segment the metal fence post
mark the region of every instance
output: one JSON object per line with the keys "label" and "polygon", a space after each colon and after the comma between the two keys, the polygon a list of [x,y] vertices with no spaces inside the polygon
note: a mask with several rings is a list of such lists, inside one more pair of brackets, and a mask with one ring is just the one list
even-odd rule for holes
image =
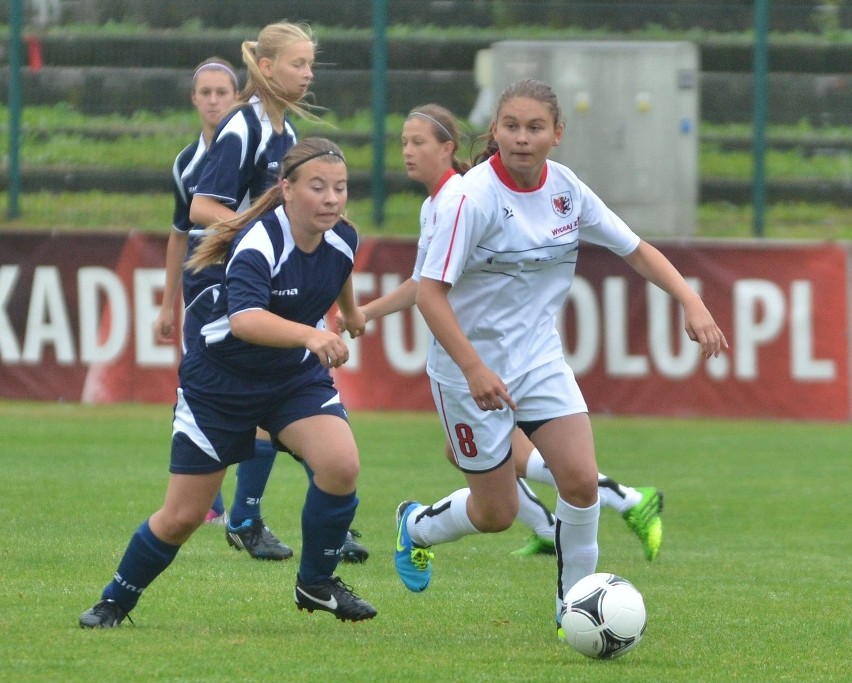
{"label": "metal fence post", "polygon": [[373,123],[373,148],[372,187],[373,214],[376,225],[380,228],[384,222],[384,205],[386,197],[385,168],[385,148],[387,96],[387,0],[373,0],[373,40],[372,63],[372,101]]}
{"label": "metal fence post", "polygon": [[10,11],[9,58],[9,143],[8,147],[9,161],[8,202],[7,212],[8,218],[13,219],[19,216],[19,197],[21,190],[21,180],[19,159],[20,155],[20,139],[22,100],[21,68],[22,62],[23,6],[24,0],[12,0]]}
{"label": "metal fence post", "polygon": [[761,238],[764,234],[765,212],[765,172],[766,130],[768,110],[768,31],[770,0],[755,0],[754,13],[754,27],[755,37],[753,63],[753,184],[752,192],[753,202],[753,235]]}

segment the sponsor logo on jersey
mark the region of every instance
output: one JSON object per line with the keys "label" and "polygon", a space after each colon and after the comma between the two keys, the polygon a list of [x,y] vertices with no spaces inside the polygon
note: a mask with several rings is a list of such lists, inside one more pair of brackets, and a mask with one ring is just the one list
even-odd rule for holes
{"label": "sponsor logo on jersey", "polygon": [[508,220],[509,218],[513,218],[514,215],[512,207],[503,207],[503,218],[504,220]]}
{"label": "sponsor logo on jersey", "polygon": [[556,238],[563,235],[574,231],[578,229],[579,223],[579,217],[573,221],[564,225],[552,229],[551,233],[553,238]]}
{"label": "sponsor logo on jersey", "polygon": [[499,258],[491,257],[486,258],[486,264],[490,265],[507,266],[513,266],[518,263],[515,261],[500,260]]}
{"label": "sponsor logo on jersey", "polygon": [[300,293],[298,288],[289,288],[291,289],[273,290],[270,293],[274,296],[296,296]]}
{"label": "sponsor logo on jersey", "polygon": [[279,162],[275,161],[270,161],[267,167],[269,171],[277,171],[277,170],[279,166]]}
{"label": "sponsor logo on jersey", "polygon": [[551,195],[551,204],[554,211],[559,217],[566,217],[571,213],[573,208],[571,194],[567,191]]}

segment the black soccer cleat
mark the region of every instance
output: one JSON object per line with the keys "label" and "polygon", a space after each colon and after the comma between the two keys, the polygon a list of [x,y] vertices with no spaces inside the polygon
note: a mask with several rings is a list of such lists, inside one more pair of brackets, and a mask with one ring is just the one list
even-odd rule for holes
{"label": "black soccer cleat", "polygon": [[346,563],[353,564],[363,563],[368,559],[369,553],[366,547],[354,540],[361,537],[361,533],[354,529],[349,529],[346,536],[346,540],[341,549],[341,560]]}
{"label": "black soccer cleat", "polygon": [[288,559],[294,555],[291,548],[281,541],[266,527],[261,519],[251,519],[243,522],[240,526],[235,528],[228,522],[225,527],[227,543],[238,551],[245,549],[253,558],[279,561]]}
{"label": "black soccer cleat", "polygon": [[102,599],[91,608],[85,611],[79,618],[79,624],[81,628],[109,628],[118,627],[126,617],[132,624],[133,622],[128,613],[118,603],[110,599]]}
{"label": "black soccer cleat", "polygon": [[310,585],[304,584],[298,576],[293,598],[299,611],[305,609],[311,614],[315,609],[332,613],[339,621],[358,621],[370,619],[377,615],[377,610],[354,593],[351,586],[346,585],[339,577],[333,577],[317,584]]}

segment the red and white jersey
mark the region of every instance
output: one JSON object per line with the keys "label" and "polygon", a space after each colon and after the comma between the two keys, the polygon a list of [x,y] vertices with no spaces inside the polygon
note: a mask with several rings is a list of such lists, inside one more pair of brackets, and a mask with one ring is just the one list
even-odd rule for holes
{"label": "red and white jersey", "polygon": [[[467,172],[437,203],[435,229],[420,276],[452,284],[448,297],[460,326],[486,365],[508,383],[532,369],[563,356],[556,320],[573,282],[580,239],[603,246],[623,257],[636,250],[641,239],[565,166],[548,159],[539,186],[529,190],[519,189],[504,167],[498,154]],[[463,374],[437,341],[428,354],[427,373],[441,383],[467,387]]]}
{"label": "red and white jersey", "polygon": [[438,195],[443,190],[445,194],[449,194],[454,186],[461,180],[461,176],[453,169],[449,169],[441,178],[432,194],[423,201],[420,213],[420,234],[418,239],[416,260],[412,275],[412,279],[419,281],[422,267],[425,260],[428,248],[435,230],[436,218],[435,210],[437,206]]}

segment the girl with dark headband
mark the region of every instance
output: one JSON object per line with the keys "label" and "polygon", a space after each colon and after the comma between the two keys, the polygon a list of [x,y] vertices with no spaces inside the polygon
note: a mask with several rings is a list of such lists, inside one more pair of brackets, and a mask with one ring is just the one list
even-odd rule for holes
{"label": "girl with dark headband", "polygon": [[324,327],[324,316],[336,301],[341,312],[343,328],[354,338],[364,332],[365,318],[355,304],[351,275],[358,239],[354,226],[342,218],[347,198],[347,170],[341,151],[329,140],[311,137],[293,147],[282,159],[278,181],[244,213],[211,227],[187,265],[198,270],[224,261],[225,278],[209,322],[201,330],[201,340],[189,348],[182,361],[174,421],[169,482],[163,507],[146,520],[132,537],[112,581],[105,588],[99,601],[79,618],[81,627],[117,627],[135,606],[144,589],[170,565],[181,546],[202,523],[229,466],[253,457],[256,427],[261,427],[301,457],[312,474],[302,512],[302,552],[293,596],[298,609],[329,611],[339,620],[358,621],[373,618],[377,611],[334,574],[340,559],[340,551],[357,507],[356,484],[360,467],[358,451],[343,407],[329,371],[348,361],[348,349],[340,336]]}
{"label": "girl with dark headband", "polygon": [[[259,33],[256,41],[244,41],[241,48],[243,60],[248,73],[246,84],[218,127],[192,193],[189,216],[194,223],[205,229],[216,222],[230,220],[238,212],[244,211],[270,187],[275,184],[281,160],[296,141],[296,133],[290,120],[293,115],[311,118],[308,106],[303,103],[313,78],[315,40],[309,25],[279,21],[266,26]],[[260,429],[256,443],[256,457],[238,467],[235,492],[225,530],[225,538],[229,546],[262,560],[285,560],[292,556],[293,550],[267,527],[262,517],[261,504],[276,457],[276,450],[268,435]],[[209,304],[222,279],[215,263],[209,269],[185,276],[194,280],[203,278],[208,296],[200,298],[196,318],[203,319],[209,309]],[[355,540],[356,530],[347,535],[342,557],[349,562],[364,562],[368,556],[367,549]]]}

